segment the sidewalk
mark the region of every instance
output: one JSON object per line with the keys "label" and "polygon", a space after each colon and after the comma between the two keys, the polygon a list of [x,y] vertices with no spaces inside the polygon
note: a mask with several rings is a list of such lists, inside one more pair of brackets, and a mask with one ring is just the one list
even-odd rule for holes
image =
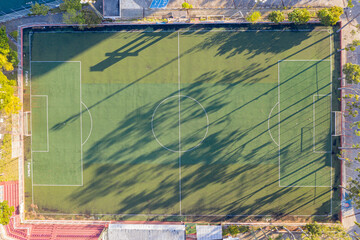
{"label": "sidewalk", "polygon": [[[356,16],[360,13],[360,3],[357,1],[353,1],[354,7],[351,9],[346,9],[345,13],[342,17],[342,21],[344,26],[350,20],[356,17],[354,21],[352,22],[342,30],[342,34],[343,46],[344,47],[351,42],[356,39],[360,39],[360,29],[356,29],[356,25],[360,23],[360,16]],[[348,231],[352,236],[354,232],[360,233],[360,228],[354,224],[355,221],[360,223],[360,209],[356,209],[352,206],[348,208],[344,205],[345,200],[343,195],[342,209],[343,225]],[[360,143],[360,137],[355,135],[353,130],[350,130],[349,124],[353,121],[360,121],[360,115],[354,119],[351,116],[349,119],[345,119],[345,123],[343,125],[345,134],[344,138],[347,143],[345,147],[351,147],[352,143]],[[356,168],[360,168],[360,163],[355,160],[354,162],[344,164],[343,175],[343,185],[345,185],[350,176],[352,179],[357,179],[358,172],[355,171]],[[360,64],[360,46],[353,52],[349,51],[343,52],[343,64],[350,62],[354,64]],[[355,156],[356,157],[359,151],[358,149],[346,149],[346,156],[353,160]],[[356,85],[350,86],[360,92],[360,84]],[[349,91],[345,91],[346,94],[354,92]]]}

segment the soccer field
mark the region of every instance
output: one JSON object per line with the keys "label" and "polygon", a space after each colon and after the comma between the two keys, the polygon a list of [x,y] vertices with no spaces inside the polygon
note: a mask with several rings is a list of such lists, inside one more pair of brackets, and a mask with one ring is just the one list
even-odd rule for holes
{"label": "soccer field", "polygon": [[332,216],[338,213],[339,193],[337,188],[339,171],[333,148],[332,112],[338,108],[335,79],[339,76],[335,57],[336,43],[332,28],[316,27],[305,29],[249,29],[242,27],[219,27],[213,25],[189,27],[180,25],[169,28],[133,27],[133,29],[120,31],[30,30],[24,36],[24,70],[29,76],[29,82],[25,88],[25,98],[29,99],[27,118],[29,122],[29,155],[25,164],[26,205],[35,204],[40,214],[108,214],[149,217],[166,216],[194,217],[289,216]]}

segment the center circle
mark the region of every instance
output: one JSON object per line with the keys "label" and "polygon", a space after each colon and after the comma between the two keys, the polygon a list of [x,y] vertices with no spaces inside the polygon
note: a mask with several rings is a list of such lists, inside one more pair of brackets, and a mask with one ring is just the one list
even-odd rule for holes
{"label": "center circle", "polygon": [[173,152],[188,152],[200,146],[205,139],[207,135],[209,127],[209,119],[205,108],[195,99],[191,97],[183,95],[175,95],[165,99],[158,104],[153,113],[151,123],[152,132],[157,142],[164,148]]}

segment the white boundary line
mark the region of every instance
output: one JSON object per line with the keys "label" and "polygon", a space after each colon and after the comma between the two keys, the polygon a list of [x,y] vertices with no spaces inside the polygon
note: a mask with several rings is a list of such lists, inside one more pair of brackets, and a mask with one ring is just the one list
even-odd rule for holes
{"label": "white boundary line", "polygon": [[[282,30],[278,30],[274,29],[274,30],[265,29],[261,30],[250,29],[244,30],[246,29],[228,30],[224,30],[220,29],[216,30],[208,30],[204,29],[194,30],[188,29],[190,30],[169,30],[153,31],[143,30],[145,31],[139,30],[134,30],[136,29],[129,31],[125,30],[115,31],[86,31],[86,33],[117,33],[123,32],[134,33],[134,32],[139,33],[156,33],[173,32],[171,33],[180,32],[315,32],[324,32],[329,30],[321,29],[317,30],[313,29],[300,29],[295,31],[293,30],[286,29]],[[76,31],[66,30],[68,31],[63,31],[59,32],[55,31],[37,32],[35,33],[37,34],[41,33],[42,34],[66,33],[85,33],[84,31]]]}
{"label": "white boundary line", "polygon": [[[30,112],[32,109],[32,99],[31,101],[32,95],[32,59],[31,61],[32,53],[32,49],[31,40],[32,32],[29,32],[29,67],[30,67],[29,71],[29,75],[30,93]],[[30,152],[31,156],[31,182],[32,200],[32,204],[34,204],[34,194],[33,175],[34,177],[33,170],[33,154],[32,149],[31,150]],[[30,122],[31,128],[32,126],[32,116],[31,114]],[[32,148],[32,135],[30,138],[31,146],[31,148]]]}
{"label": "white boundary line", "polygon": [[[278,101],[271,110],[268,117],[268,132],[270,136],[270,137],[275,144],[279,147],[279,145],[274,139],[271,133],[270,126],[270,120],[272,113],[272,112],[279,103]],[[279,126],[279,121],[278,124]]]}
{"label": "white boundary line", "polygon": [[178,151],[179,161],[179,201],[180,215],[182,215],[182,208],[181,210],[182,204],[182,198],[181,194],[182,190],[181,181],[181,153],[182,155],[181,148],[181,84],[180,65],[180,34],[178,31],[178,93],[179,97],[178,100],[179,118],[179,147]]}
{"label": "white boundary line", "polygon": [[[46,133],[47,137],[46,143],[47,145],[46,150],[33,150],[33,144],[31,147],[31,151],[33,152],[42,153],[40,152],[46,153],[44,152],[49,152],[49,126],[48,111],[49,113],[48,104],[48,95],[31,95],[31,98],[36,97],[45,97],[46,101],[46,119],[47,123],[46,125],[47,131],[47,135]],[[33,126],[30,127],[33,129]],[[31,116],[32,118],[32,115]]]}
{"label": "white boundary line", "polygon": [[[323,60],[279,60],[278,63],[278,97],[279,105],[278,103],[279,109],[279,118],[278,116],[279,122],[279,167],[279,187],[314,187],[312,188],[323,187],[332,188],[332,184],[329,185],[331,186],[314,186],[306,185],[308,186],[292,185],[287,185],[285,186],[281,185],[281,160],[280,152],[281,154],[280,135],[281,124],[280,111],[281,111],[280,104],[280,64],[281,62],[290,61],[308,61],[306,62],[312,61],[316,62],[327,61],[332,62],[329,60],[325,59]],[[332,87],[330,83],[331,90],[329,94],[326,95],[332,95]],[[332,201],[331,203],[331,214],[329,215],[332,215]],[[332,191],[330,191],[331,193],[330,192],[331,200],[332,200]],[[332,78],[330,78],[330,81],[332,81]],[[330,137],[330,141],[332,141],[331,139]],[[331,161],[332,163],[332,159],[331,157]],[[331,67],[330,70],[331,72]],[[331,128],[332,130],[332,125]]]}
{"label": "white boundary line", "polygon": [[[75,185],[71,185],[63,184],[65,185],[47,184],[35,184],[33,180],[33,161],[32,152],[40,152],[38,151],[32,151],[31,149],[31,156],[32,166],[31,171],[32,171],[31,175],[32,179],[32,190],[33,204],[34,202],[34,194],[33,187],[36,186],[83,186],[83,150],[82,145],[83,147],[82,140],[82,104],[83,104],[81,96],[81,61],[32,61],[31,58],[31,42],[29,43],[30,47],[30,108],[32,109],[31,101],[31,97],[34,96],[48,96],[46,95],[32,95],[31,92],[31,63],[54,63],[52,62],[59,63],[69,62],[72,63],[79,63],[80,65],[80,69],[79,73],[80,79],[79,78],[80,86],[80,104],[79,102],[80,110],[79,114],[80,116],[80,141],[81,169],[81,185],[77,184]],[[31,147],[32,145],[32,136],[31,138]],[[29,36],[29,41],[31,41],[30,37],[30,33]],[[32,122],[32,114],[31,116],[31,124]],[[47,119],[47,125],[49,121]],[[48,110],[47,113],[48,115]]]}
{"label": "white boundary line", "polygon": [[[228,215],[184,215],[166,214],[116,214],[101,214],[95,213],[97,214],[92,214],[90,215],[101,216],[150,216],[165,216],[184,217],[273,217],[277,215]],[[76,214],[56,213],[48,213],[38,212],[38,214],[47,215],[61,215],[59,216],[65,215],[74,216],[78,215],[79,216],[86,216],[90,214]],[[312,217],[310,216],[319,217],[327,217],[332,216],[328,214],[320,215],[289,215],[291,214],[285,216],[304,217]]]}
{"label": "white boundary line", "polygon": [[[281,148],[280,143],[280,124],[281,120],[280,115],[280,81],[279,77],[280,75],[279,62],[284,61],[332,61],[331,60],[282,60],[278,61],[278,109],[279,115],[278,113],[279,125],[279,187],[280,185],[280,152]],[[209,30],[191,30],[187,31],[177,31],[178,33],[181,32],[244,32],[271,31],[276,32],[293,31],[291,30],[226,30],[228,31],[222,30],[217,31]],[[124,216],[128,215],[141,216],[177,216],[179,215],[156,214],[91,214],[94,215],[101,215]],[[31,61],[31,41],[30,39],[31,33],[29,34],[30,56],[30,97],[31,95],[31,62],[79,62],[77,61]],[[273,216],[275,215],[180,215],[183,216],[216,216],[252,216],[256,217]],[[87,215],[85,214],[74,214],[52,213],[39,213],[46,215]],[[286,215],[289,216],[297,216],[302,217],[302,216],[306,217],[313,216],[331,216],[332,214],[328,215]],[[102,33],[107,32],[111,33],[118,32],[128,32],[126,31],[100,31],[102,32],[94,31],[87,31],[87,32]],[[32,199],[34,203],[33,186],[34,186],[33,181],[33,174],[32,174]],[[325,30],[320,30],[311,29],[307,30],[302,30],[298,32],[307,31],[327,31]],[[83,32],[77,31],[64,31],[63,33],[81,33]],[[55,31],[53,32],[37,32],[42,34],[47,33],[60,33]],[[156,33],[156,31],[138,31],[141,32],[147,32]],[[176,32],[174,31],[162,31],[158,33],[167,32]],[[54,186],[52,185],[41,185],[44,186]],[[31,107],[31,99],[30,101],[30,109]],[[178,69],[179,73],[180,76],[180,69]],[[300,186],[303,187],[309,187],[307,186]],[[79,74],[81,75],[81,69]],[[31,164],[32,162],[32,156],[31,158]],[[33,172],[33,166],[31,170]],[[41,186],[40,184],[35,186]],[[291,185],[286,187],[292,187]],[[181,204],[180,206],[180,212],[181,210]],[[67,185],[61,185],[64,186],[69,186]],[[76,186],[74,185],[68,185],[71,186]],[[81,100],[81,93],[80,98]],[[330,48],[331,51],[331,45]],[[81,61],[80,64],[81,67]],[[81,82],[81,76],[80,80]]]}
{"label": "white boundary line", "polygon": [[280,104],[280,62],[282,61],[278,61],[278,97],[278,133],[278,161],[279,167],[278,171],[279,177],[279,187],[281,187],[281,137],[281,118],[280,114],[281,110]]}
{"label": "white boundary line", "polygon": [[[332,83],[333,79],[332,72],[333,61],[332,60],[333,55],[332,52],[332,32],[333,31],[329,30],[329,38],[330,44],[329,48],[330,66],[330,84],[331,102],[331,110],[330,108],[331,112],[333,108],[332,104],[333,100],[333,87]],[[332,141],[332,136],[330,136],[330,152],[331,150],[330,159],[330,185],[332,188],[333,184],[333,158],[332,154],[333,150]],[[333,191],[330,191],[330,213],[332,216],[333,210]],[[331,132],[333,128],[332,116],[330,114],[330,118]]]}
{"label": "white boundary line", "polygon": [[[316,102],[315,97],[330,97],[330,105],[331,103],[331,97],[332,93],[331,92],[328,94],[314,94],[313,97],[313,151],[314,153],[318,153],[323,154],[332,153],[332,151],[316,151],[316,140],[315,142],[316,134]],[[331,111],[330,109],[330,118],[332,118]],[[330,146],[332,142],[332,141],[331,137],[330,140]],[[330,123],[331,126],[332,125],[333,124]],[[332,130],[332,126],[331,127]],[[331,106],[330,107],[331,109]]]}

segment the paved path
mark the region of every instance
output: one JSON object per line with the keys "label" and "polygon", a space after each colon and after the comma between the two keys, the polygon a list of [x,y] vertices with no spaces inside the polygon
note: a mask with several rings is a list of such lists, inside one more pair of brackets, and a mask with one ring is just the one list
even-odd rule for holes
{"label": "paved path", "polygon": [[[355,26],[360,23],[360,4],[358,1],[353,1],[354,7],[351,9],[344,10],[346,14],[342,16],[342,21],[344,25],[350,20],[355,19],[343,29],[343,47],[344,47],[355,39],[360,39],[360,27],[359,29]],[[355,209],[354,207],[346,208],[342,205],[343,224],[350,234],[352,234],[355,232],[360,233],[360,228],[355,225],[354,222],[360,222],[360,210]],[[351,146],[351,142],[354,143],[360,143],[360,137],[355,135],[353,130],[350,129],[349,124],[353,121],[360,121],[360,115],[354,119],[351,117],[348,119],[346,118],[344,130],[342,130],[346,132],[346,136],[344,137],[348,147]],[[358,174],[355,170],[356,168],[360,168],[360,162],[353,162],[344,164],[345,166],[343,170],[343,185],[350,177],[354,179],[359,179]],[[353,52],[349,51],[343,53],[344,58],[343,63],[350,62],[356,64],[360,64],[360,46]],[[358,155],[359,150],[355,149],[345,151],[346,157],[353,159]],[[360,92],[360,84],[352,86],[352,87]],[[346,91],[346,93],[350,93],[352,91]]]}

